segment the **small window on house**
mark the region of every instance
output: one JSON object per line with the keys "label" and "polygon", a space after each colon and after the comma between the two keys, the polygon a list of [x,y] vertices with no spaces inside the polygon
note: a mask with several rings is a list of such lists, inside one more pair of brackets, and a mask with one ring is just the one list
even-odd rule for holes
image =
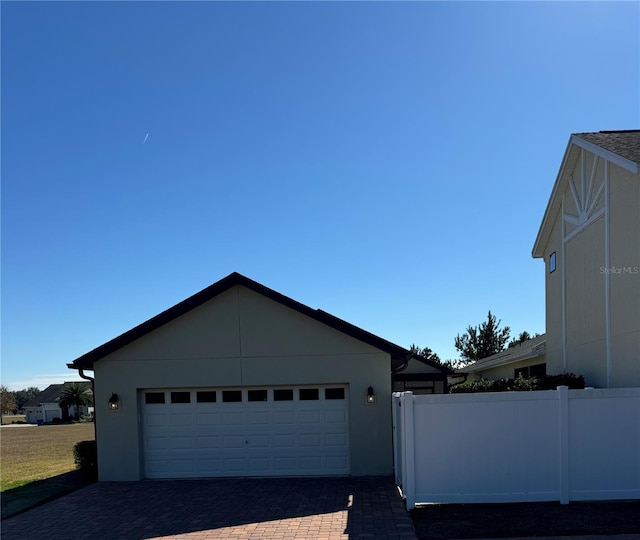
{"label": "small window on house", "polygon": [[553,273],[556,269],[556,253],[555,251],[550,254],[549,259],[549,273]]}
{"label": "small window on house", "polygon": [[215,403],[216,401],[216,391],[198,391],[197,394],[197,402],[200,403]]}
{"label": "small window on house", "polygon": [[319,398],[319,391],[316,387],[311,389],[300,389],[299,392],[299,399],[302,400],[318,400]]}
{"label": "small window on house", "polygon": [[293,399],[293,389],[278,389],[274,390],[274,401],[292,401]]}
{"label": "small window on house", "polygon": [[251,402],[260,402],[267,401],[267,390],[249,390],[248,393],[248,401]]}
{"label": "small window on house", "polygon": [[145,404],[165,404],[165,396],[164,392],[146,392],[145,395]]}
{"label": "small window on house", "polygon": [[222,392],[223,402],[242,402],[242,390],[226,390]]}
{"label": "small window on house", "polygon": [[516,368],[514,371],[514,378],[518,378],[520,375],[524,378],[535,377],[542,377],[546,375],[546,363],[541,363],[543,364],[538,364],[524,367]]}
{"label": "small window on house", "polygon": [[190,392],[186,391],[175,391],[171,393],[171,404],[179,404],[190,403],[191,399],[190,398]]}
{"label": "small window on house", "polygon": [[345,388],[325,388],[325,400],[345,400]]}

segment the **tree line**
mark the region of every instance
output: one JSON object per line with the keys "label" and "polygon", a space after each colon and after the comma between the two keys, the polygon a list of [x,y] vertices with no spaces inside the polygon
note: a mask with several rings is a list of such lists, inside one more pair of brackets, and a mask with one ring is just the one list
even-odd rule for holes
{"label": "tree line", "polygon": [[37,387],[31,387],[16,391],[9,390],[5,385],[0,385],[0,406],[2,413],[12,413],[14,414],[23,409],[25,404],[39,394],[41,390]]}
{"label": "tree line", "polygon": [[460,359],[443,361],[428,347],[421,348],[413,343],[410,348],[411,352],[422,357],[453,369],[464,367],[476,361],[496,354],[506,349],[511,348],[540,335],[536,334],[532,335],[524,331],[510,341],[510,327],[506,326],[501,328],[501,322],[489,310],[487,320],[476,326],[468,326],[465,332],[456,336],[454,341],[454,345],[460,355]]}

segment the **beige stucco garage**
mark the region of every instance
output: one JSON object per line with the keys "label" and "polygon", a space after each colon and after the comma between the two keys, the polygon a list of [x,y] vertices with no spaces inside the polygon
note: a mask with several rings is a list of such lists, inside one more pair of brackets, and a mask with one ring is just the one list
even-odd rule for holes
{"label": "beige stucco garage", "polygon": [[[380,475],[392,473],[391,416],[391,371],[405,368],[411,356],[407,350],[321,311],[305,306],[235,272],[220,281],[135,328],[75,360],[69,367],[95,379],[95,406],[100,480],[136,480],[146,478],[249,476]],[[439,373],[446,382],[446,369]]]}

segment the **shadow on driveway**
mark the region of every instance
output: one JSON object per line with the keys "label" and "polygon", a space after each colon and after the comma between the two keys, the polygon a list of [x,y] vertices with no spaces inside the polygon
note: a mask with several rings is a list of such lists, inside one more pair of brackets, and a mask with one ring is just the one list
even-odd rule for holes
{"label": "shadow on driveway", "polygon": [[72,492],[89,484],[82,472],[77,470],[66,473],[42,480],[32,482],[24,486],[14,488],[3,492],[1,499],[1,518],[2,520],[15,515]]}
{"label": "shadow on driveway", "polygon": [[2,539],[7,540],[28,538],[32,540],[57,538],[70,540],[90,538],[146,539],[168,537],[193,538],[278,538],[343,538],[416,539],[412,523],[390,477],[358,478],[233,479],[126,482],[100,482],[2,522]]}

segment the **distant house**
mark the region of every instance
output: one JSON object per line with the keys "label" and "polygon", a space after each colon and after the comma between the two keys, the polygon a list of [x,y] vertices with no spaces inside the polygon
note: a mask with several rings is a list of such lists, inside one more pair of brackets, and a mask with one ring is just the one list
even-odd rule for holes
{"label": "distant house", "polygon": [[392,374],[392,388],[393,392],[412,391],[415,395],[432,394],[441,394],[448,393],[448,384],[453,380],[459,382],[453,370],[443,365],[423,357],[414,354],[403,369],[396,370]]}
{"label": "distant house", "polygon": [[520,375],[524,377],[541,376],[546,374],[546,335],[543,334],[488,357],[477,361],[461,369],[473,378],[485,378],[494,380],[516,378]]}
{"label": "distant house", "polygon": [[640,130],[572,134],[570,138],[531,255],[545,260],[546,348],[546,369],[548,374],[571,372],[584,376],[588,385],[599,387],[640,387]]}
{"label": "distant house", "polygon": [[[56,419],[65,420],[76,415],[74,406],[68,407],[60,407],[59,402],[60,397],[65,385],[70,384],[68,381],[62,384],[53,384],[49,386],[31,400],[25,404],[24,409],[27,423],[49,423]],[[94,406],[82,406],[79,411],[80,415],[89,415],[93,413]],[[90,382],[83,381],[78,383],[91,390]]]}

